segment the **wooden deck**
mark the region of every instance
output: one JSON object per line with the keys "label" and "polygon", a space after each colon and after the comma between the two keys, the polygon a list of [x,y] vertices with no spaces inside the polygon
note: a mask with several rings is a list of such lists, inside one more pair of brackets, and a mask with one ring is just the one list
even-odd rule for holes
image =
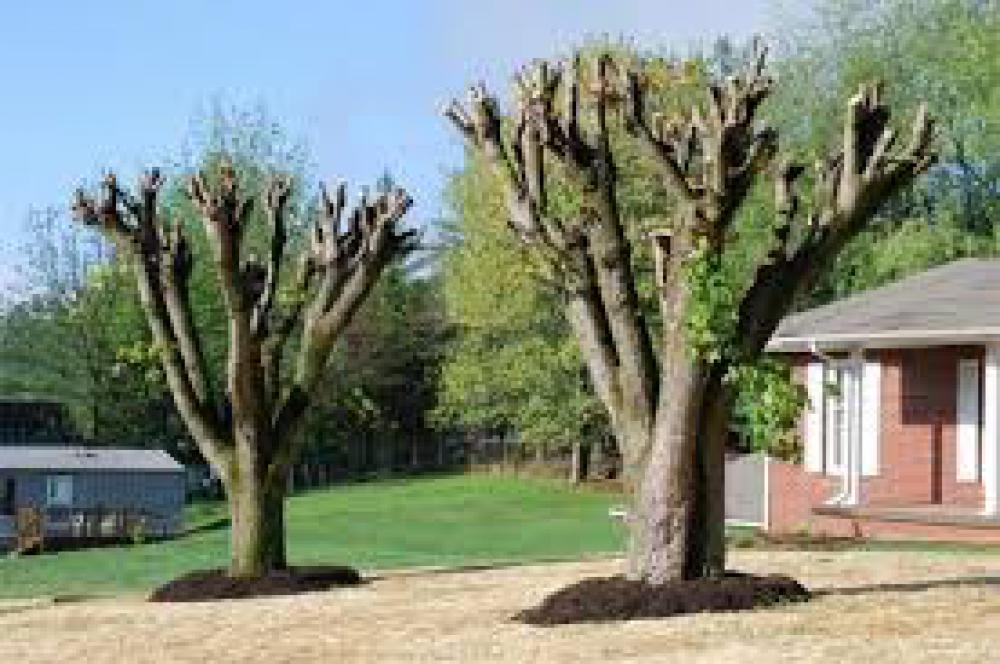
{"label": "wooden deck", "polygon": [[853,519],[858,520],[920,524],[925,525],[958,526],[964,528],[989,529],[1000,529],[1000,516],[982,514],[979,509],[959,506],[929,504],[925,505],[891,506],[856,506],[852,507],[834,506],[822,506],[813,508],[813,512],[818,515]]}

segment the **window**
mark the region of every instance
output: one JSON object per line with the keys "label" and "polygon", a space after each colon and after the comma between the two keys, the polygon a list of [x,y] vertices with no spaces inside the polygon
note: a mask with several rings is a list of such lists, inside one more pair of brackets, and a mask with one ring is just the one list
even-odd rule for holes
{"label": "window", "polygon": [[46,479],[46,486],[47,506],[52,507],[67,507],[72,505],[73,499],[73,476],[63,475],[57,476],[48,476]]}

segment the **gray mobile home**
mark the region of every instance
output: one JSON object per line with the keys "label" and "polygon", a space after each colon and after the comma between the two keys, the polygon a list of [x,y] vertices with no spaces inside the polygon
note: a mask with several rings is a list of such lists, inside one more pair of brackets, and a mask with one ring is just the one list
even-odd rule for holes
{"label": "gray mobile home", "polygon": [[[141,519],[143,533],[153,536],[172,535],[180,529],[185,493],[185,472],[183,467],[163,450],[33,446],[0,446],[0,549],[16,536],[16,516],[20,510],[32,509],[42,516],[44,537],[57,539],[82,536],[81,524],[89,524],[86,536],[109,536],[111,529],[103,522],[119,514]],[[93,523],[96,514],[96,530]]]}

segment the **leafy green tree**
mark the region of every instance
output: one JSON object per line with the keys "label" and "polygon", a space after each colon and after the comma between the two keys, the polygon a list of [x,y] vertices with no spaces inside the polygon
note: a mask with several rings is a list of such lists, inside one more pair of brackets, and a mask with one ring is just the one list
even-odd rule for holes
{"label": "leafy green tree", "polygon": [[451,179],[449,193],[451,243],[442,260],[441,270],[448,321],[456,328],[442,372],[438,415],[447,422],[481,430],[516,429],[523,444],[540,449],[572,448],[589,442],[603,426],[604,413],[583,375],[580,353],[561,314],[559,294],[533,274],[523,252],[512,239],[504,223],[501,193],[493,174],[475,162]]}
{"label": "leafy green tree", "polygon": [[33,211],[29,224],[30,239],[23,251],[27,259],[22,271],[23,288],[6,294],[9,303],[0,320],[0,363],[4,367],[1,390],[7,394],[21,394],[54,400],[67,406],[79,431],[95,444],[163,447],[182,454],[184,436],[177,428],[169,397],[146,363],[138,362],[134,350],[149,346],[137,305],[127,296],[133,291],[122,273],[111,262],[109,249],[59,225],[65,221],[57,210]]}
{"label": "leafy green tree", "polygon": [[330,360],[331,369],[318,389],[313,410],[305,427],[309,455],[315,459],[336,460],[341,468],[356,472],[375,471],[382,472],[397,468],[415,470],[439,463],[436,434],[429,416],[437,400],[436,386],[446,333],[437,277],[418,273],[401,265],[389,267],[342,337]]}
{"label": "leafy green tree", "polygon": [[812,292],[804,295],[801,305],[821,303],[960,257],[995,255],[999,246],[995,220],[1000,211],[1000,73],[1000,4],[992,0],[932,0],[916,3],[899,0],[820,0],[788,9],[781,22],[788,28],[781,43],[782,58],[776,65],[782,83],[766,112],[787,135],[796,139],[810,156],[816,156],[838,130],[835,101],[866,80],[891,80],[893,96],[906,106],[925,98],[940,116],[940,163],[911,190],[880,210],[880,222],[852,241]]}

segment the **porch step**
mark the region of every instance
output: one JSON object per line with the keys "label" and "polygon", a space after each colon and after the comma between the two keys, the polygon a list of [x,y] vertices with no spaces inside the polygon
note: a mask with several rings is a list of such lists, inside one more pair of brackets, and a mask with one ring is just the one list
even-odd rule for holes
{"label": "porch step", "polygon": [[921,524],[926,525],[957,526],[965,528],[996,529],[1000,528],[1000,516],[983,514],[972,508],[968,508],[927,505],[928,506],[885,507],[858,506],[854,507],[834,506],[819,506],[812,509],[813,513],[818,515],[859,520]]}

